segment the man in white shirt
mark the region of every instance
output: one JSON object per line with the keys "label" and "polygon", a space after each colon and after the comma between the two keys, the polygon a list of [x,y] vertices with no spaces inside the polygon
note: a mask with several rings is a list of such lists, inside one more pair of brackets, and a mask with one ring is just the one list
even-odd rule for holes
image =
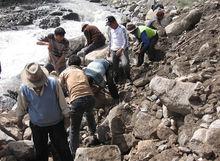
{"label": "man in white shirt", "polygon": [[118,74],[119,68],[119,63],[121,60],[121,64],[123,68],[125,76],[129,81],[131,81],[130,76],[130,70],[128,50],[129,44],[127,32],[126,28],[123,26],[118,24],[114,16],[108,16],[106,19],[106,25],[110,27],[108,35],[109,35],[109,51],[110,49],[108,56],[109,57],[111,56],[113,64],[113,69],[116,75],[116,82],[119,77],[119,72]]}

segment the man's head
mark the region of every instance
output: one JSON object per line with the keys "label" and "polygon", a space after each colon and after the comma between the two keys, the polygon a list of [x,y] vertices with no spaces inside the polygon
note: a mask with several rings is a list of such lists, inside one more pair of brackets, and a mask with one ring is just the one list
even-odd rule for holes
{"label": "man's head", "polygon": [[114,16],[110,16],[106,17],[106,25],[113,29],[116,29],[118,26],[118,24]]}
{"label": "man's head", "polygon": [[135,34],[138,28],[137,27],[137,26],[132,23],[128,23],[126,26],[126,30],[127,29],[129,33],[134,34]]}
{"label": "man's head", "polygon": [[156,14],[156,16],[158,20],[162,20],[164,17],[164,10],[158,10]]}
{"label": "man's head", "polygon": [[41,87],[46,83],[47,79],[48,72],[45,68],[40,66],[39,64],[35,63],[30,63],[28,64],[27,64],[21,74],[21,79],[23,83],[30,87],[34,88]]}
{"label": "man's head", "polygon": [[81,30],[83,33],[85,29],[88,25],[87,23],[84,23],[83,25],[82,23]]}
{"label": "man's head", "polygon": [[64,29],[61,27],[57,27],[59,28],[56,28],[54,32],[55,38],[58,42],[64,41],[63,40],[64,38],[66,33]]}
{"label": "man's head", "polygon": [[69,58],[68,63],[69,66],[73,65],[80,66],[81,64],[81,60],[79,56],[75,55],[71,55]]}

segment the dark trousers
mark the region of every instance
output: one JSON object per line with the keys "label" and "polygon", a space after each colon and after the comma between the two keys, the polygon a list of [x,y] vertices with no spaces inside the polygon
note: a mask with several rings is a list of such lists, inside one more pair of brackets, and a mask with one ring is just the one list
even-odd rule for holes
{"label": "dark trousers", "polygon": [[114,81],[114,76],[113,78],[114,73],[113,75],[113,69],[111,64],[110,66],[106,73],[106,77],[108,89],[113,99],[119,99],[119,97],[118,90]]}
{"label": "dark trousers", "polygon": [[52,126],[42,127],[35,125],[30,122],[30,126],[32,131],[34,144],[36,152],[36,161],[48,161],[48,134],[53,145],[58,154],[59,154],[61,161],[71,161],[74,159],[73,158],[70,151],[69,146],[67,139],[67,134],[64,126],[64,122],[62,120],[61,122],[57,124]]}
{"label": "dark trousers", "polygon": [[120,61],[123,69],[124,75],[127,79],[130,79],[130,61],[128,53],[128,49],[125,49],[123,54],[120,57],[116,55],[116,52],[118,51],[111,51],[112,56],[113,70],[115,74],[116,79],[118,79],[120,75],[119,72],[119,65]]}
{"label": "dark trousers", "polygon": [[70,121],[71,119],[70,127],[71,125],[70,134],[70,148],[73,155],[75,155],[75,153],[77,149],[79,146],[79,136],[81,123],[84,112],[88,123],[88,126],[91,133],[91,135],[94,135],[96,131],[96,124],[95,119],[93,113],[93,109],[95,105],[95,100],[93,96],[84,96],[86,97],[81,97],[72,102],[71,104]]}
{"label": "dark trousers", "polygon": [[150,61],[154,61],[154,60],[156,57],[155,49],[155,45],[156,45],[159,38],[157,33],[150,41],[150,44],[148,48],[144,49],[142,48],[144,47],[141,47],[141,51],[143,52],[139,53],[138,58],[138,66],[142,65],[144,61],[144,57],[145,53],[147,54]]}
{"label": "dark trousers", "polygon": [[81,50],[84,51],[86,55],[87,54],[105,45],[105,41],[103,41],[105,40],[101,41],[98,43],[92,43],[87,46]]}

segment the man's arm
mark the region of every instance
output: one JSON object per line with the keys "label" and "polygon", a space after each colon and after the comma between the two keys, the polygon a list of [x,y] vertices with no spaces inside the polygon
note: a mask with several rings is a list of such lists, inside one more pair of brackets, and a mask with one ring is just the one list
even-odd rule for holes
{"label": "man's arm", "polygon": [[148,37],[146,32],[143,32],[141,35],[141,40],[143,44],[143,46],[140,51],[142,53],[147,51],[145,50],[148,50],[150,43],[150,41]]}
{"label": "man's arm", "polygon": [[53,34],[49,34],[49,35],[45,37],[40,39],[37,41],[37,45],[49,45],[49,38],[50,40],[53,36]]}
{"label": "man's arm", "polygon": [[18,128],[23,129],[24,127],[24,125],[22,121],[24,116],[25,116],[26,113],[27,115],[27,106],[28,104],[24,95],[21,90],[20,92],[19,90],[18,97],[17,106],[16,110],[17,120],[17,124]]}
{"label": "man's arm", "polygon": [[122,33],[121,37],[122,35],[123,44],[117,52],[117,55],[120,56],[121,56],[125,49],[127,48],[128,44],[128,37],[127,32],[125,28],[122,28]]}
{"label": "man's arm", "polygon": [[63,91],[59,82],[57,80],[57,84],[56,89],[57,95],[59,102],[60,107],[63,115],[65,118],[68,118],[69,116],[70,109],[69,109],[66,101],[65,98]]}
{"label": "man's arm", "polygon": [[87,42],[86,46],[87,45],[90,45],[92,43],[91,40],[91,36],[89,32],[88,31],[84,31],[84,34],[86,38]]}

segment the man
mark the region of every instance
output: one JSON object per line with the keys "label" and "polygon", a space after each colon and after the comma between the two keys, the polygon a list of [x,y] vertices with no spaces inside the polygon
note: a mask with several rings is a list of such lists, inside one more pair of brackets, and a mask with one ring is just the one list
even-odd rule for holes
{"label": "man", "polygon": [[131,23],[128,23],[127,25],[127,29],[130,33],[134,35],[141,44],[140,50],[137,52],[138,56],[138,61],[137,65],[138,67],[142,65],[144,61],[144,54],[147,52],[149,60],[152,61],[154,61],[156,56],[155,49],[156,48],[154,48],[158,40],[158,36],[157,31],[150,28],[146,26],[141,26],[135,27],[137,26]]}
{"label": "man", "polygon": [[65,37],[66,32],[65,31],[62,27],[59,27],[55,29],[54,34],[50,34],[46,37],[37,42],[38,45],[48,45],[49,55],[49,62],[46,66],[46,67],[50,73],[51,72],[54,70],[58,73],[60,74],[66,67],[66,62],[65,58],[69,51],[69,42]]}
{"label": "man", "polygon": [[119,77],[119,62],[121,61],[122,66],[124,71],[125,76],[130,82],[130,71],[129,60],[128,49],[129,45],[127,32],[125,27],[121,25],[119,25],[114,16],[108,16],[106,19],[106,25],[110,27],[108,35],[109,35],[109,47],[110,51],[108,55],[106,56],[110,57],[111,55],[113,64],[113,69],[116,75],[116,81]]}
{"label": "man", "polygon": [[62,89],[57,80],[51,77],[47,77],[42,69],[39,64],[31,63],[27,64],[21,75],[22,83],[19,94],[18,99],[18,104],[16,109],[18,120],[17,124],[20,129],[24,129],[24,125],[22,121],[25,114],[28,113],[30,118],[30,127],[32,131],[33,136],[33,140],[36,151],[36,161],[48,161],[48,135],[49,135],[51,142],[60,156],[62,161],[72,161],[73,159],[68,144],[66,131],[64,125],[64,120],[69,119],[69,110],[66,103],[65,98],[63,94]]}
{"label": "man", "polygon": [[68,61],[68,63],[69,67],[62,72],[59,77],[61,82],[62,86],[68,90],[69,94],[69,103],[71,104],[70,121],[71,119],[70,140],[70,148],[72,152],[72,153],[74,157],[76,151],[79,146],[79,137],[80,127],[83,115],[85,112],[85,114],[92,137],[93,136],[94,140],[96,139],[95,135],[96,129],[96,124],[95,119],[93,113],[93,109],[95,105],[95,100],[91,89],[86,75],[84,73],[80,68],[81,61],[80,57],[76,55],[71,55]]}
{"label": "man", "polygon": [[[97,59],[88,64],[88,66],[84,69],[86,75],[93,80],[95,84],[102,88],[105,88],[106,83],[107,84],[109,91],[113,99],[118,100],[119,98],[118,90],[114,82],[113,77],[112,65],[108,60],[104,59]],[[104,77],[106,77],[106,81],[105,83]]]}
{"label": "man", "polygon": [[87,24],[83,24],[82,27],[82,31],[84,34],[86,38],[87,42],[86,47],[84,48],[79,52],[76,54],[78,55],[82,57],[83,57],[89,53],[90,52],[94,51],[94,50],[99,48],[105,45],[105,40],[106,40],[104,36],[99,29],[95,26]]}

